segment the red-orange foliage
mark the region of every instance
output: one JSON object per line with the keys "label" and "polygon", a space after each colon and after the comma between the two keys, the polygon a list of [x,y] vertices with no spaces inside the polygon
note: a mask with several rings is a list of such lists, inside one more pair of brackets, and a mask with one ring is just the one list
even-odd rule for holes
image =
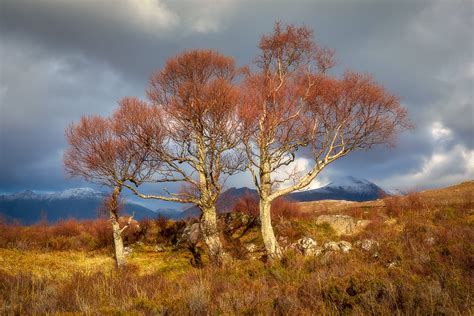
{"label": "red-orange foliage", "polygon": [[[162,164],[157,178],[151,182],[181,182],[184,186],[182,191],[173,193],[175,201],[193,203],[200,207],[214,204],[222,189],[222,177],[230,175],[242,169],[242,157],[236,148],[240,142],[241,123],[237,120],[236,115],[239,93],[233,82],[240,71],[235,67],[233,59],[210,50],[193,50],[179,55],[168,60],[164,68],[151,76],[147,94],[149,98],[162,114],[167,137],[167,146],[165,150],[155,149],[155,156]],[[137,184],[142,182],[136,179]]]}
{"label": "red-orange foliage", "polygon": [[234,206],[232,210],[234,212],[238,212],[258,217],[259,212],[258,203],[258,199],[257,197],[252,195],[253,194],[246,194],[240,198]]}
{"label": "red-orange foliage", "polygon": [[160,123],[158,112],[153,108],[135,98],[125,98],[119,102],[119,109],[114,113],[113,120],[96,116],[82,117],[79,123],[70,125],[66,132],[66,136],[69,146],[64,155],[64,163],[67,173],[71,176],[81,177],[89,181],[113,187],[119,186],[130,178],[146,179],[150,177],[153,171],[159,166],[159,162],[150,159],[150,151],[143,150],[144,146],[140,143],[131,141],[130,135],[135,135],[138,131],[145,130],[147,138],[143,139],[143,143],[149,143],[158,146],[162,142],[163,134],[160,128]]}
{"label": "red-orange foliage", "polygon": [[111,246],[113,244],[112,231],[110,224],[104,219],[100,219],[84,221],[79,221],[70,219],[53,224],[45,224],[41,223],[30,226],[8,225],[0,222],[0,248],[8,248],[22,250],[85,250],[89,251]]}
{"label": "red-orange foliage", "polygon": [[[121,266],[126,262],[123,250],[122,232],[129,226],[120,227],[119,218],[120,202],[119,197],[125,181],[143,181],[149,179],[160,166],[160,161],[151,157],[151,146],[161,147],[163,139],[159,112],[145,103],[135,98],[125,98],[119,102],[119,107],[112,118],[103,118],[98,116],[82,117],[78,124],[72,124],[66,131],[66,135],[69,146],[64,156],[64,165],[69,175],[81,177],[89,181],[108,186],[112,189],[112,193],[104,202],[109,214],[114,238],[117,265]],[[140,135],[140,141],[136,141],[135,135]]]}
{"label": "red-orange foliage", "polygon": [[[255,60],[258,67],[255,72],[249,72],[242,84],[243,96],[243,104],[240,114],[248,132],[244,140],[255,184],[260,197],[260,211],[262,222],[262,232],[267,249],[271,254],[280,252],[271,228],[270,207],[272,201],[289,193],[307,187],[326,166],[356,149],[367,149],[377,144],[392,143],[397,132],[409,127],[406,110],[400,106],[399,100],[379,85],[369,76],[347,71],[341,79],[328,75],[327,71],[334,65],[333,51],[321,48],[312,40],[312,31],[304,27],[297,27],[290,25],[283,27],[277,23],[272,34],[263,36],[260,43],[261,55]],[[303,153],[313,162],[309,170],[298,170],[292,167],[298,153]],[[282,168],[290,169],[285,178],[277,175]]]}
{"label": "red-orange foliage", "polygon": [[[278,198],[272,202],[272,211],[273,219],[277,220],[286,219],[292,219],[304,217],[303,213],[302,213],[298,204],[292,201],[285,198]],[[245,194],[247,195],[242,196],[234,206],[232,212],[239,212],[257,217],[259,216],[259,201],[257,197],[250,194]]]}
{"label": "red-orange foliage", "polygon": [[[209,248],[212,262],[221,262],[222,247],[218,238],[216,222],[216,202],[222,190],[224,178],[235,173],[243,168],[243,156],[238,149],[241,139],[241,123],[237,117],[237,111],[239,92],[234,82],[239,72],[232,59],[212,50],[194,50],[180,54],[168,60],[164,68],[151,76],[147,95],[162,116],[163,128],[166,132],[166,146],[163,148],[143,143],[142,137],[133,135],[134,141],[142,144],[145,151],[153,150],[152,157],[161,163],[153,178],[139,179],[131,176],[128,180],[136,185],[125,184],[133,193],[143,198],[164,200],[185,203],[192,203],[202,211],[201,227],[205,241]],[[173,182],[182,184],[181,190],[161,195],[145,195],[139,192],[137,188],[142,182]]]}

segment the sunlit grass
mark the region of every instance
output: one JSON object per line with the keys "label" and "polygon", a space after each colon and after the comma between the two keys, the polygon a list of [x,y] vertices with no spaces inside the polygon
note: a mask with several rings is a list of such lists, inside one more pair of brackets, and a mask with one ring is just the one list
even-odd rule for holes
{"label": "sunlit grass", "polygon": [[[472,217],[474,213],[472,199],[468,198],[473,186],[473,182],[439,191],[438,197],[431,192],[413,193],[406,197],[381,200],[367,213],[366,203],[353,205],[337,212],[361,219],[369,219],[373,222],[359,235],[341,237],[352,242],[368,238],[376,240],[381,244],[375,256],[356,247],[348,254],[331,253],[315,257],[305,257],[294,250],[289,250],[280,262],[266,262],[257,258],[241,257],[229,247],[253,243],[261,247],[262,243],[258,227],[251,228],[241,237],[241,231],[236,231],[226,243],[227,251],[234,256],[221,269],[209,266],[204,250],[204,267],[198,268],[191,265],[191,254],[187,249],[174,246],[164,236],[170,236],[182,225],[167,221],[150,221],[146,236],[129,235],[128,244],[133,250],[124,269],[115,269],[111,246],[106,245],[94,250],[88,249],[87,243],[70,242],[80,236],[79,232],[71,233],[82,227],[80,223],[71,222],[53,227],[39,226],[24,230],[18,227],[3,226],[4,241],[0,250],[0,314],[96,313],[105,314],[170,314],[174,315],[235,314],[278,314],[287,315],[340,314],[424,314],[470,315],[474,312],[473,294],[474,230]],[[278,235],[293,240],[302,236],[309,236],[320,242],[340,239],[329,226],[315,224],[316,212],[311,216],[276,220],[275,227]],[[58,236],[64,239],[58,247],[69,246],[69,250],[51,250]],[[92,244],[100,244],[101,234],[91,231]],[[155,252],[156,243],[164,244],[164,252]],[[23,239],[15,234],[27,232]]]}

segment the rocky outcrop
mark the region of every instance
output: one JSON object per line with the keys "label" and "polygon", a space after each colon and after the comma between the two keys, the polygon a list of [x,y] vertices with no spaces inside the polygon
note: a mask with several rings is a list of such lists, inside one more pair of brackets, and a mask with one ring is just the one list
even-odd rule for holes
{"label": "rocky outcrop", "polygon": [[363,239],[365,240],[360,240],[355,243],[356,246],[359,247],[363,250],[368,252],[372,252],[378,250],[379,246],[379,244],[376,240],[368,239]]}
{"label": "rocky outcrop", "polygon": [[248,253],[253,253],[258,251],[258,248],[254,243],[250,243],[244,246],[244,247]]}
{"label": "rocky outcrop", "polygon": [[351,251],[352,250],[352,246],[350,242],[346,241],[329,241],[325,243],[324,243],[323,247],[325,252],[330,252],[328,251],[336,252],[340,252],[347,253]]}
{"label": "rocky outcrop", "polygon": [[290,247],[299,251],[306,256],[318,256],[322,254],[327,254],[333,252],[338,252],[347,253],[352,250],[352,244],[347,241],[329,241],[324,243],[322,247],[318,246],[317,242],[313,239],[309,237],[304,237],[300,239]]}
{"label": "rocky outcrop", "polygon": [[328,224],[334,231],[338,235],[353,235],[358,233],[364,229],[370,222],[369,220],[357,220],[350,216],[346,215],[322,215],[317,218],[316,223],[319,224]]}
{"label": "rocky outcrop", "polygon": [[184,246],[188,246],[194,247],[199,241],[201,234],[200,224],[198,223],[194,223],[184,228],[181,236],[178,241],[178,245]]}
{"label": "rocky outcrop", "polygon": [[323,249],[317,245],[317,242],[313,239],[309,237],[303,237],[296,242],[295,247],[297,249],[304,255],[307,256],[317,256],[321,254]]}

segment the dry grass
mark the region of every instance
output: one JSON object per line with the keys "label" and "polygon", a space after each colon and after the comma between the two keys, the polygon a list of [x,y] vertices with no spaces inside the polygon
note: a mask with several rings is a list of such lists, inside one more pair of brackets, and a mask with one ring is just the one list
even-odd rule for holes
{"label": "dry grass", "polygon": [[[220,269],[207,266],[198,269],[190,265],[191,254],[184,249],[172,248],[172,241],[182,228],[182,224],[163,220],[146,222],[146,231],[130,237],[130,245],[134,250],[125,269],[114,270],[110,247],[106,246],[93,250],[79,247],[61,251],[44,248],[44,242],[31,241],[31,236],[41,236],[33,231],[50,232],[49,238],[60,237],[73,239],[78,237],[75,225],[68,226],[71,231],[40,226],[35,228],[3,227],[0,236],[10,236],[9,240],[22,240],[19,236],[12,238],[13,231],[30,236],[29,247],[15,248],[16,242],[4,243],[0,250],[0,314],[32,314],[65,313],[201,315],[218,314],[271,314],[281,315],[348,314],[354,315],[377,314],[431,314],[464,315],[473,314],[474,272],[474,230],[472,194],[473,182],[442,190],[413,193],[406,197],[386,199],[370,203],[351,203],[343,208],[309,211],[303,216],[291,205],[291,220],[282,217],[274,222],[279,235],[292,239],[310,235],[320,242],[336,238],[328,226],[314,224],[314,215],[323,212],[337,212],[373,221],[363,233],[346,239],[352,241],[368,238],[376,240],[381,244],[377,252],[365,252],[357,248],[348,254],[333,253],[316,257],[308,257],[289,251],[281,261],[272,263],[235,257]],[[257,227],[252,227],[241,237],[240,231],[230,237],[229,247],[235,247],[235,243],[261,242]],[[158,253],[153,251],[153,245],[158,242],[166,244],[167,251]]]}

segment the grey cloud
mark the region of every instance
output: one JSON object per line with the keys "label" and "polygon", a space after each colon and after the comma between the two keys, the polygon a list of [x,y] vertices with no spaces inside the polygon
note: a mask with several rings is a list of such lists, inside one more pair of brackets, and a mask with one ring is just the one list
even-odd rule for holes
{"label": "grey cloud", "polygon": [[[370,73],[389,90],[399,96],[418,129],[402,134],[396,149],[380,147],[368,152],[355,153],[331,166],[322,176],[350,174],[378,181],[390,186],[407,185],[409,177],[423,169],[439,153],[440,147],[430,134],[433,123],[438,122],[451,131],[452,139],[441,148],[468,164],[473,148],[473,91],[474,64],[471,32],[473,28],[473,5],[471,1],[368,1],[221,1],[143,1],[139,7],[135,1],[2,0],[0,9],[1,63],[0,92],[1,111],[0,126],[0,172],[4,178],[0,186],[1,192],[23,188],[54,189],[77,184],[64,181],[60,153],[65,148],[64,128],[83,114],[109,114],[118,99],[125,95],[143,96],[148,77],[153,70],[163,65],[167,58],[182,50],[196,47],[217,49],[236,58],[240,65],[249,63],[257,53],[257,44],[261,34],[271,31],[275,20],[305,25],[315,30],[317,40],[323,45],[335,49],[339,63],[334,73],[340,73],[347,68]],[[433,178],[443,175],[445,182],[439,183],[426,176],[422,180],[439,185],[463,179],[461,171],[443,166],[433,172]],[[231,185],[249,184],[243,175],[229,181]],[[473,176],[468,169],[463,169],[466,177]]]}

